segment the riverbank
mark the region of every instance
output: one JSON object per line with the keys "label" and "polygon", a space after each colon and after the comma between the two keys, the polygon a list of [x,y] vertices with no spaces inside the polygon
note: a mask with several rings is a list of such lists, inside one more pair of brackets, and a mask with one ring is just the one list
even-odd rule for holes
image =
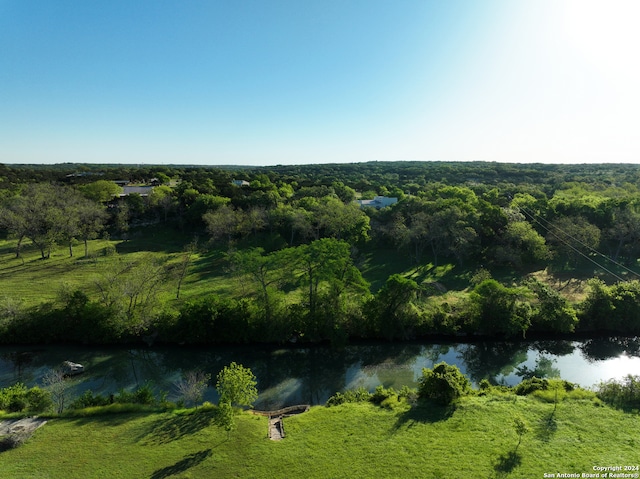
{"label": "riverbank", "polygon": [[[538,376],[558,376],[588,388],[602,381],[636,373],[640,370],[639,341],[626,338],[617,340],[496,342],[486,343],[460,343],[446,344],[413,342],[391,343],[365,343],[339,348],[317,346],[312,348],[226,347],[185,347],[103,348],[72,346],[0,347],[0,387],[8,387],[20,381],[29,387],[41,384],[42,377],[50,370],[69,360],[83,365],[85,372],[73,379],[70,395],[76,398],[89,388],[93,393],[108,396],[122,389],[132,391],[148,382],[152,384],[157,394],[165,390],[173,401],[174,385],[184,371],[199,369],[214,375],[232,361],[250,368],[258,379],[259,398],[254,405],[262,409],[277,409],[295,404],[324,404],[332,393],[362,386],[371,391],[379,384],[400,389],[404,386],[415,388],[423,367],[430,367],[441,361],[457,365],[476,386],[483,379],[502,384],[518,384],[526,373],[534,370]],[[208,388],[203,399],[215,403],[218,399],[213,388]]]}
{"label": "riverbank", "polygon": [[[455,410],[400,405],[394,410],[367,404],[346,404],[332,408],[312,407],[310,412],[286,419],[287,437],[278,443],[267,439],[267,418],[248,414],[237,415],[237,429],[228,437],[223,429],[214,425],[209,413],[205,411],[190,415],[178,415],[174,413],[108,415],[80,418],[52,419],[22,447],[2,453],[0,477],[47,477],[52,479],[204,477],[298,478],[357,477],[397,478],[512,477],[541,478],[546,473],[591,473],[596,466],[636,465],[640,416],[604,406],[596,400],[570,400],[555,405],[535,398],[507,396],[464,397]],[[528,429],[520,441],[513,424],[515,416],[524,419]]]}

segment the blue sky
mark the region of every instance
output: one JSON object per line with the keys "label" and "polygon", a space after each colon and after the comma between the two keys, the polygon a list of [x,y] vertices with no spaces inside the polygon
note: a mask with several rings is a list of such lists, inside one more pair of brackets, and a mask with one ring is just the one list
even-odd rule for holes
{"label": "blue sky", "polygon": [[43,163],[78,162],[266,165],[401,160],[421,160],[579,163],[610,162],[640,163],[640,70],[637,49],[640,44],[640,2],[619,0],[597,2],[588,0],[385,0],[266,0],[170,1],[0,0],[0,163]]}

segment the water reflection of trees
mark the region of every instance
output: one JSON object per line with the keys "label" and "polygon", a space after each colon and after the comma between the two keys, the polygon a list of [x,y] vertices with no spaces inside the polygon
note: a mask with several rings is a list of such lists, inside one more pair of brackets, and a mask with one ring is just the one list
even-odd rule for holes
{"label": "water reflection of trees", "polygon": [[617,357],[624,353],[630,356],[640,357],[640,337],[603,337],[587,340],[580,345],[580,349],[585,359],[590,362],[594,362]]}
{"label": "water reflection of trees", "polygon": [[570,355],[575,351],[575,346],[572,342],[564,340],[538,340],[540,341],[535,341],[529,344],[530,349],[537,351],[541,354],[546,355],[544,354],[555,356],[563,356]]}
{"label": "water reflection of trees", "polygon": [[[251,369],[258,379],[259,392],[270,391],[263,399],[285,406],[299,402],[317,404],[324,403],[331,394],[344,389],[349,381],[361,380],[368,385],[377,380],[386,384],[401,384],[406,381],[405,372],[416,372],[421,365],[429,366],[444,359],[461,365],[473,382],[478,383],[485,378],[495,383],[501,377],[516,372],[516,367],[526,361],[528,348],[539,352],[541,356],[550,358],[568,355],[578,348],[587,360],[596,361],[618,356],[623,353],[633,356],[640,356],[640,338],[600,338],[580,342],[560,341],[510,342],[493,342],[453,345],[410,343],[359,344],[340,348],[321,347],[297,348],[282,348],[246,346],[193,348],[189,347],[113,348],[50,347],[26,356],[16,353],[18,349],[0,348],[0,358],[3,362],[3,381],[15,382],[17,376],[29,386],[38,383],[45,372],[68,359],[85,365],[85,374],[78,377],[77,394],[88,388],[99,394],[111,394],[121,388],[132,389],[150,380],[158,391],[172,392],[172,385],[182,372],[195,369],[211,373],[214,379],[205,396],[205,400],[216,401],[215,376],[225,366],[234,361]],[[540,365],[539,372],[543,372],[545,364]],[[551,369],[547,368],[547,373],[556,373]]]}
{"label": "water reflection of trees", "polygon": [[468,344],[463,347],[459,353],[459,357],[465,362],[467,374],[473,382],[478,383],[484,378],[495,384],[497,376],[501,375],[505,376],[513,372],[517,366],[527,360],[528,345],[524,343],[510,342],[483,342],[481,343]]}
{"label": "water reflection of trees", "polygon": [[516,375],[519,376],[523,379],[530,379],[534,377],[539,378],[560,378],[560,370],[554,366],[557,360],[543,356],[536,359],[535,367],[531,369],[524,365],[516,368]]}

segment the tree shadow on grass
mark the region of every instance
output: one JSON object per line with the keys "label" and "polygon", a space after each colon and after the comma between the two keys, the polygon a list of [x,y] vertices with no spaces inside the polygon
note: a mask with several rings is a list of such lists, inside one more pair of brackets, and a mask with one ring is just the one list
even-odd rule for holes
{"label": "tree shadow on grass", "polygon": [[447,420],[452,416],[456,408],[455,404],[447,405],[443,405],[427,401],[421,401],[416,405],[399,415],[397,420],[393,428],[393,432],[403,427],[411,428],[420,423],[434,423]]}
{"label": "tree shadow on grass", "polygon": [[191,454],[174,464],[155,471],[150,477],[150,479],[163,479],[183,472],[199,464],[213,454],[210,448],[202,451]]}
{"label": "tree shadow on grass", "polygon": [[168,443],[196,433],[207,427],[216,424],[216,416],[214,411],[196,411],[186,414],[173,414],[168,417],[163,417],[155,421],[144,429],[139,436],[138,440],[146,444],[153,445],[167,444]]}
{"label": "tree shadow on grass", "polygon": [[143,415],[148,414],[148,412],[141,411],[139,412],[110,412],[98,413],[82,416],[75,416],[71,415],[61,417],[64,419],[72,422],[79,426],[96,423],[103,423],[110,426],[119,426],[137,419]]}
{"label": "tree shadow on grass", "polygon": [[545,442],[549,442],[557,430],[557,422],[555,418],[555,414],[556,410],[554,409],[550,414],[540,419],[535,430],[536,437],[541,440]]}
{"label": "tree shadow on grass", "polygon": [[494,465],[495,478],[503,478],[507,476],[514,471],[517,467],[521,465],[522,458],[520,454],[517,453],[517,451],[510,451],[510,452],[500,455],[497,459]]}

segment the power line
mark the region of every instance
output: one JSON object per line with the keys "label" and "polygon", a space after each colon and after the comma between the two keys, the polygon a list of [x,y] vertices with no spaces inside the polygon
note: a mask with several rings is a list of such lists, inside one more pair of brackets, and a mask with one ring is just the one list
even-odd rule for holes
{"label": "power line", "polygon": [[617,274],[603,266],[568,242],[549,228],[550,227],[555,228],[568,238],[578,243],[591,251],[622,268],[630,272],[636,276],[640,277],[637,273],[607,257],[561,229],[558,227],[541,218],[544,221],[550,226],[546,226],[539,220],[535,217],[538,216],[526,211],[525,208],[516,206],[517,209],[522,212],[546,231],[551,234],[575,252],[594,264],[621,282],[626,282],[627,280],[617,275]]}

